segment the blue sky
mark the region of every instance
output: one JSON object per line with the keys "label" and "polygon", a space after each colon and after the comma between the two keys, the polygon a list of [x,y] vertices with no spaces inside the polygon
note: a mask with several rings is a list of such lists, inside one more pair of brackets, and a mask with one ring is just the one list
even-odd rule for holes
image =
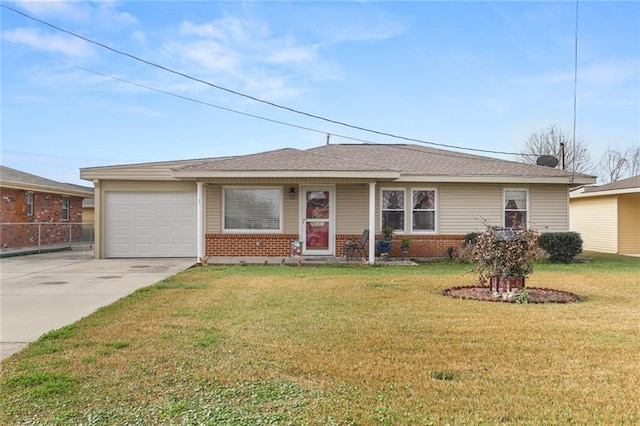
{"label": "blue sky", "polygon": [[[225,88],[300,111],[365,128],[441,144],[509,152],[518,151],[531,134],[555,123],[571,137],[573,126],[575,1],[499,2],[343,2],[279,1],[275,2],[149,1],[120,2],[2,1],[5,5],[61,28],[145,60]],[[378,143],[403,143],[397,139],[345,127],[274,107],[153,67],[72,36],[1,7],[2,39],[2,164],[51,179],[91,186],[78,178],[81,167],[247,154],[286,147],[305,149],[326,143],[326,133],[332,133],[331,142],[355,142],[342,136]],[[577,138],[584,140],[595,160],[608,146],[624,148],[640,144],[640,2],[580,1],[578,31]],[[223,108],[312,129],[316,132],[237,114]],[[127,83],[123,80],[199,101],[194,102]]]}

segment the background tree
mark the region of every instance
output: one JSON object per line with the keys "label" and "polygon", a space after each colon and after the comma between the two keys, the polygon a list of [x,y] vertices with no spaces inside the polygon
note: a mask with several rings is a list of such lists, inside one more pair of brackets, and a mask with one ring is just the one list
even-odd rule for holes
{"label": "background tree", "polygon": [[625,157],[629,164],[628,176],[631,177],[635,176],[640,175],[640,145],[635,146],[628,147]]}
{"label": "background tree", "polygon": [[627,177],[631,177],[640,174],[640,146],[632,146],[624,150],[622,150],[609,146],[603,155],[598,164],[599,179],[604,183],[611,183]]}
{"label": "background tree", "polygon": [[579,173],[590,173],[593,168],[591,162],[589,151],[584,141],[576,138],[575,147],[572,138],[568,136],[557,126],[554,124],[546,128],[534,133],[528,138],[523,147],[519,152],[518,161],[532,164],[536,164],[537,159],[542,155],[551,155],[559,159],[558,164],[556,167],[562,169],[562,151],[561,144],[564,144],[565,154],[565,169],[575,171]]}

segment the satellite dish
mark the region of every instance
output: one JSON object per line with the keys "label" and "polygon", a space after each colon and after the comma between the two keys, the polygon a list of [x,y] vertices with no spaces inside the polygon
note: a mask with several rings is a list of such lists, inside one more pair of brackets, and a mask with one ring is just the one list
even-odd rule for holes
{"label": "satellite dish", "polygon": [[543,155],[539,157],[538,158],[536,162],[537,165],[549,167],[554,168],[558,165],[559,161],[557,158],[551,155]]}

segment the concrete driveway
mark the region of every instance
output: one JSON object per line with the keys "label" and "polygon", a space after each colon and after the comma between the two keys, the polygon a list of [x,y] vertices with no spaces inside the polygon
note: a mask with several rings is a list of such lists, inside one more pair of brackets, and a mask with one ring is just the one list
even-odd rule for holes
{"label": "concrete driveway", "polygon": [[140,288],[148,286],[195,265],[195,259],[187,258],[123,259],[94,259],[93,250],[81,251],[68,251],[18,256],[0,259],[0,351],[2,360],[18,351],[47,332],[71,324],[92,313],[99,308],[108,305]]}

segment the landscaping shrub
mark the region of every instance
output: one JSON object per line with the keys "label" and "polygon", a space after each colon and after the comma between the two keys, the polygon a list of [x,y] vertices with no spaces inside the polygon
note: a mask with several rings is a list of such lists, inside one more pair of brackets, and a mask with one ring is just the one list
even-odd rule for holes
{"label": "landscaping shrub", "polygon": [[479,232],[469,232],[471,233],[467,233],[464,238],[464,243],[467,244],[467,243],[471,244],[475,244],[476,241],[478,237],[479,236],[483,233]]}
{"label": "landscaping shrub", "polygon": [[556,232],[554,233],[542,233],[540,236],[538,241],[541,248],[549,254],[549,261],[555,263],[570,263],[582,250],[583,241],[579,233],[575,232]]}
{"label": "landscaping shrub", "polygon": [[470,263],[474,260],[473,256],[473,252],[477,239],[481,234],[480,232],[470,232],[465,235],[463,242],[457,250],[455,256],[458,261],[462,263]]}

